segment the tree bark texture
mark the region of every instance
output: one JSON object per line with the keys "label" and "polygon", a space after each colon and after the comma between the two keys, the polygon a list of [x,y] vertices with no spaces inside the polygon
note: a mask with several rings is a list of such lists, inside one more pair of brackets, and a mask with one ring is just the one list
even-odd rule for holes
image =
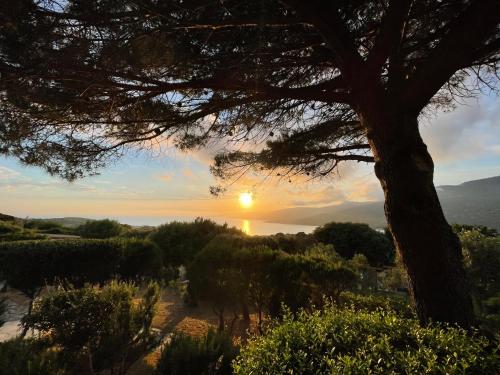
{"label": "tree bark texture", "polygon": [[375,173],[381,184],[385,198],[385,213],[389,227],[409,277],[409,286],[420,323],[425,324],[435,321],[457,324],[468,329],[473,323],[473,309],[463,266],[461,246],[458,238],[445,219],[433,181],[434,164],[431,157],[419,133],[417,117],[399,115],[397,116],[376,116],[362,118],[375,160]]}

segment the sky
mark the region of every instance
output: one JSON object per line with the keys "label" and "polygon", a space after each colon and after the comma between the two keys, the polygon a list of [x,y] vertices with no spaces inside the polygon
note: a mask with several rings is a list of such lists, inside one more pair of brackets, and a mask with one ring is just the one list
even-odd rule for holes
{"label": "sky", "polygon": [[[209,151],[185,153],[168,148],[160,152],[151,153],[137,151],[131,152],[118,162],[100,171],[100,175],[86,178],[70,183],[49,175],[39,168],[23,166],[13,158],[0,157],[0,212],[21,217],[46,217],[79,216],[95,218],[104,217],[122,218],[127,217],[235,217],[242,218],[259,216],[276,209],[301,206],[321,206],[351,201],[373,201],[382,199],[382,192],[371,165],[357,163],[345,164],[332,177],[319,181],[309,181],[304,178],[293,180],[264,179],[260,176],[245,176],[232,185],[226,194],[219,198],[211,197],[208,187],[217,183],[209,171],[211,156]],[[455,111],[435,113],[420,120],[421,133],[435,162],[435,185],[458,184],[470,180],[500,175],[500,98],[494,95],[483,95],[457,105]],[[249,191],[253,194],[254,204],[249,208],[242,207],[238,199],[240,193]]]}

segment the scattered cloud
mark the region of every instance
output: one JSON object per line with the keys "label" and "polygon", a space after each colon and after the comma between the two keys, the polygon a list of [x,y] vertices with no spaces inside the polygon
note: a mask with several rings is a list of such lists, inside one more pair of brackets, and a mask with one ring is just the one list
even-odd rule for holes
{"label": "scattered cloud", "polygon": [[173,172],[168,172],[161,175],[155,177],[162,181],[167,182],[171,182],[175,175]]}
{"label": "scattered cloud", "polygon": [[440,113],[432,118],[425,118],[421,120],[421,128],[422,136],[429,148],[431,154],[437,163],[451,163],[463,160],[475,159],[486,156],[496,149],[490,142],[498,139],[500,135],[500,100],[494,100],[493,104],[486,100],[471,99],[451,112]]}

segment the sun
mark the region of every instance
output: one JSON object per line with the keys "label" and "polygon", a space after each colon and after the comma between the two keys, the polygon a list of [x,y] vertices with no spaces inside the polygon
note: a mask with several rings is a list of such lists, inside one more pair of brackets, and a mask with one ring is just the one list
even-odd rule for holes
{"label": "sun", "polygon": [[239,194],[239,201],[242,207],[245,208],[250,208],[253,204],[253,197],[252,193],[248,192],[244,192]]}

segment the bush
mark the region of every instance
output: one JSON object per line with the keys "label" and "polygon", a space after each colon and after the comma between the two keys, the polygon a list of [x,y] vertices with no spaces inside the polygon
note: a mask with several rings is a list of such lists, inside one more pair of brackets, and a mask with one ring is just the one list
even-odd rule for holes
{"label": "bush", "polygon": [[123,227],[119,222],[112,220],[106,219],[101,220],[95,220],[89,221],[84,224],[80,225],[76,230],[78,234],[84,238],[106,239],[118,236],[124,231]]}
{"label": "bush", "polygon": [[159,250],[150,242],[139,240],[64,240],[58,241],[47,240],[43,241],[22,241],[7,243],[0,243],[0,279],[6,279],[8,285],[23,292],[32,299],[40,287],[47,285],[53,285],[63,280],[76,286],[81,286],[85,283],[101,283],[114,277],[119,276],[126,279],[137,279],[143,277],[152,277],[158,273],[158,268],[162,266],[159,260]]}
{"label": "bush", "polygon": [[23,318],[22,325],[26,328],[36,330],[49,341],[50,345],[61,348],[61,361],[67,364],[76,375],[85,371],[77,367],[83,363],[92,365],[92,369],[97,372],[107,369],[113,373],[124,374],[131,363],[150,348],[155,339],[150,330],[160,289],[154,284],[150,284],[143,297],[137,303],[138,290],[133,284],[114,281],[100,289],[89,286],[80,289],[56,290],[37,301],[31,315]]}
{"label": "bush", "polygon": [[216,375],[228,375],[232,374],[231,363],[238,353],[238,349],[234,347],[230,336],[223,332],[217,333],[211,329],[207,335],[201,338],[194,338],[178,332],[174,333],[169,343],[162,351],[155,373],[157,375],[201,375],[205,374]]}
{"label": "bush", "polygon": [[148,238],[157,244],[161,248],[164,263],[177,266],[184,265],[188,265],[193,259],[195,255],[217,235],[223,233],[242,233],[234,228],[230,228],[226,225],[220,225],[210,220],[198,218],[193,222],[174,222],[162,225],[152,232]]}
{"label": "bush", "polygon": [[139,278],[147,278],[156,279],[161,277],[162,263],[161,252],[157,245],[148,240],[131,239],[124,242],[123,260],[120,265],[118,272],[122,278],[131,280]]}
{"label": "bush", "polygon": [[351,259],[357,253],[365,255],[371,265],[376,266],[388,265],[394,263],[395,252],[394,245],[387,236],[372,229],[367,224],[349,223],[338,223],[332,222],[315,229],[313,234],[320,242],[333,245],[336,252],[346,259]]}
{"label": "bush", "polygon": [[44,342],[36,340],[28,340],[14,339],[6,342],[0,342],[0,375],[62,375],[66,373],[59,365],[55,353],[47,349]]}
{"label": "bush", "polygon": [[487,339],[476,335],[471,336],[464,330],[440,326],[420,327],[417,320],[402,318],[392,313],[382,312],[366,312],[350,310],[339,310],[329,307],[310,315],[301,312],[295,321],[288,313],[282,324],[270,329],[265,336],[252,338],[234,363],[234,373],[238,375],[253,374],[422,374],[500,374],[500,358]]}

